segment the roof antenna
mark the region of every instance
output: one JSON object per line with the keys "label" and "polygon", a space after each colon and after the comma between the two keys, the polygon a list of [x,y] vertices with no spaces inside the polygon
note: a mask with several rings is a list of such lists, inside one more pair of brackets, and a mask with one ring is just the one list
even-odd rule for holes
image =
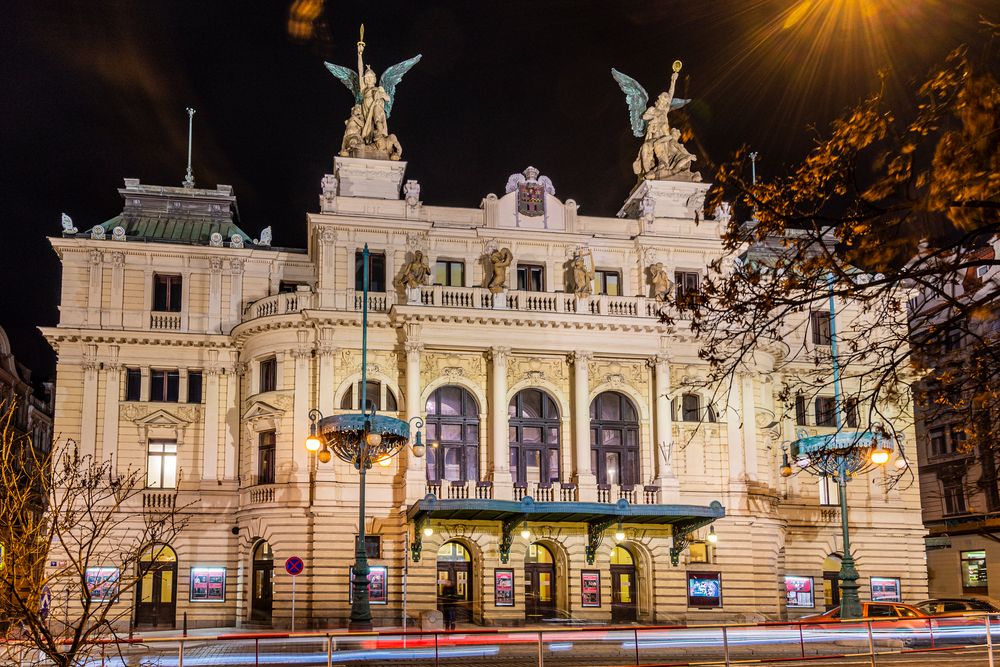
{"label": "roof antenna", "polygon": [[183,187],[188,188],[193,188],[195,184],[192,169],[191,157],[192,155],[192,139],[193,117],[195,113],[195,109],[188,107],[186,110],[189,116],[188,139],[188,155],[186,175],[183,183]]}

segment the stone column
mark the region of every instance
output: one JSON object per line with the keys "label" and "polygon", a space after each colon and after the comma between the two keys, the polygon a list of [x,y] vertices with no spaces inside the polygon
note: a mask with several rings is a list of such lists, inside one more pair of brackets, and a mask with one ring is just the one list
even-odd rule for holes
{"label": "stone column", "polygon": [[754,384],[753,373],[744,373],[739,376],[742,388],[743,436],[746,475],[749,480],[757,480],[757,441],[757,428]]}
{"label": "stone column", "polygon": [[96,344],[87,344],[81,363],[84,381],[83,386],[80,443],[80,450],[82,455],[93,455],[99,458],[96,446],[96,435],[98,384],[98,367]]}
{"label": "stone column", "polygon": [[574,373],[573,404],[573,434],[575,470],[573,480],[578,486],[579,500],[593,502],[597,500],[596,478],[591,468],[591,451],[589,405],[589,363],[593,355],[588,351],[577,351],[572,354]]}
{"label": "stone column", "polygon": [[209,362],[203,371],[205,380],[204,394],[205,400],[205,413],[203,439],[202,477],[204,481],[215,481],[218,475],[220,405],[220,388],[219,375],[220,371],[217,365],[218,350],[208,350]]}
{"label": "stone column", "polygon": [[210,271],[208,313],[206,323],[206,333],[220,333],[222,320],[222,278],[223,260],[219,257],[213,257],[209,259]]}
{"label": "stone column", "polygon": [[671,383],[669,356],[663,352],[650,359],[654,369],[655,413],[656,435],[655,440],[657,471],[654,484],[660,487],[661,502],[679,502],[679,483],[673,467],[674,444],[672,440],[672,420],[670,395]]}
{"label": "stone column", "polygon": [[297,337],[297,346],[290,351],[290,355],[294,362],[294,396],[293,407],[292,456],[294,464],[294,479],[298,481],[307,481],[309,472],[309,454],[305,447],[305,441],[308,434],[309,423],[308,414],[312,406],[310,391],[312,348],[309,341],[309,332],[305,330],[296,331]]}
{"label": "stone column", "polygon": [[231,275],[229,311],[223,333],[227,333],[241,321],[242,315],[243,278],[245,265],[245,260],[242,258],[230,258],[229,265]]}
{"label": "stone column", "polygon": [[119,410],[121,367],[118,358],[119,348],[116,344],[109,347],[109,358],[105,365],[105,396],[102,445],[101,458],[106,459],[112,458],[113,464],[117,469],[117,453],[119,422]]}
{"label": "stone column", "polygon": [[510,353],[510,347],[493,347],[490,351],[492,379],[489,401],[492,438],[492,479],[494,486],[495,499],[512,499],[512,479],[509,467],[509,450],[507,384],[507,366]]}
{"label": "stone column", "polygon": [[332,229],[321,229],[317,234],[318,248],[318,279],[319,307],[323,309],[331,309],[335,307],[336,280],[335,245],[337,238],[337,232]]}

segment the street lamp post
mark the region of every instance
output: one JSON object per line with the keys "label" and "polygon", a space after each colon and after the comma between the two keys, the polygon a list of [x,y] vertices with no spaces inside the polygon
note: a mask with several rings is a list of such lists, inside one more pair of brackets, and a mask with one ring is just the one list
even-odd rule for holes
{"label": "street lamp post", "polygon": [[[307,450],[316,454],[319,462],[328,463],[334,455],[355,467],[359,474],[358,535],[355,551],[355,562],[351,570],[352,600],[349,627],[351,631],[370,631],[372,627],[368,577],[370,572],[365,543],[366,489],[366,472],[375,463],[385,464],[409,444],[411,422],[418,429],[423,427],[423,419],[419,416],[412,418],[409,422],[378,414],[375,407],[367,409],[367,332],[369,269],[369,250],[366,243],[363,251],[362,374],[360,389],[360,413],[337,415],[325,417],[316,409],[309,411],[310,434],[306,441]],[[421,432],[417,430],[411,452],[420,458],[425,450],[421,440]]]}

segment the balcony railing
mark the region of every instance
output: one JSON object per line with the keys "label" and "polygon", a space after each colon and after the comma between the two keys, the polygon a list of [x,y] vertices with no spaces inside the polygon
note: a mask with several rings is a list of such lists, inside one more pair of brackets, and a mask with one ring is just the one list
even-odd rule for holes
{"label": "balcony railing", "polygon": [[179,313],[172,313],[152,312],[150,315],[150,329],[155,330],[181,330],[181,317]]}
{"label": "balcony railing", "polygon": [[663,306],[661,302],[642,296],[633,297],[600,295],[578,299],[574,294],[511,290],[504,295],[496,295],[481,287],[449,287],[437,285],[421,287],[420,300],[421,305],[475,309],[512,310],[522,312],[573,313],[622,317],[657,318]]}
{"label": "balcony railing", "polygon": [[306,291],[275,294],[258,300],[248,305],[244,313],[244,320],[275,315],[279,315],[299,312],[305,309],[313,307],[313,293]]}
{"label": "balcony railing", "polygon": [[172,490],[148,490],[142,493],[142,505],[144,509],[165,510],[172,510],[176,505],[177,491]]}
{"label": "balcony railing", "polygon": [[[523,484],[514,484],[509,497],[501,497],[507,494],[496,494],[491,481],[428,481],[424,491],[440,499],[491,499],[520,501],[529,495],[535,502],[578,502],[580,498],[580,490],[576,484],[555,482],[550,484],[535,483]],[[597,491],[597,501],[601,503],[613,504],[623,499],[632,504],[658,504],[660,488],[655,486],[599,485]]]}

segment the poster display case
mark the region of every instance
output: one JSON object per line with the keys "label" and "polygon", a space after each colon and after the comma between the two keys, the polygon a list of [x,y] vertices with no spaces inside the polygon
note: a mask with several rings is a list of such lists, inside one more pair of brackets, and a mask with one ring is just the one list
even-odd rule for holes
{"label": "poster display case", "polygon": [[600,572],[596,570],[583,570],[581,573],[581,607],[601,607],[602,603],[601,598],[601,591]]}
{"label": "poster display case", "polygon": [[814,582],[813,577],[795,576],[787,575],[785,579],[786,605],[789,608],[815,608],[814,593]]}
{"label": "poster display case", "polygon": [[722,606],[721,572],[687,572],[688,587],[688,606],[696,608],[718,608]]}
{"label": "poster display case", "polygon": [[225,583],[226,579],[226,567],[192,567],[190,574],[190,590],[189,601],[194,602],[224,602],[226,593]]}
{"label": "poster display case", "polygon": [[494,591],[495,599],[494,604],[498,607],[514,607],[514,569],[498,568],[494,570]]}

